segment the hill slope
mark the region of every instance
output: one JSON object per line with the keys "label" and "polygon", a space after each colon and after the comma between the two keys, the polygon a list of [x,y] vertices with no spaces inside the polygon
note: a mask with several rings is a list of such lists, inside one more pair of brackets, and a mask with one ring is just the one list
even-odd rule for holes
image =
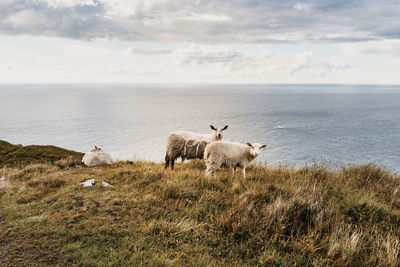
{"label": "hill slope", "polygon": [[[284,167],[272,169],[262,166],[249,167],[248,177],[245,181],[238,175],[232,179],[229,172],[221,172],[215,177],[204,177],[204,164],[198,161],[177,165],[174,171],[163,169],[163,165],[149,162],[119,162],[110,166],[90,168],[70,164],[69,159],[53,163],[44,163],[0,169],[0,176],[7,178],[0,186],[0,265],[41,265],[124,266],[197,265],[201,266],[304,265],[398,266],[400,247],[400,181],[396,175],[373,165],[365,165],[333,170],[320,166],[298,169]],[[80,182],[91,178],[96,179],[96,184],[89,188],[83,188]],[[102,180],[111,183],[114,187],[101,187]]]}
{"label": "hill slope", "polygon": [[83,153],[77,152],[70,150],[65,149],[54,146],[42,146],[32,145],[28,146],[16,145],[11,144],[5,141],[0,140],[0,167],[8,165],[25,165],[31,163],[35,163],[54,162],[61,159],[66,158],[70,158],[74,161],[78,163],[80,162],[83,156]]}

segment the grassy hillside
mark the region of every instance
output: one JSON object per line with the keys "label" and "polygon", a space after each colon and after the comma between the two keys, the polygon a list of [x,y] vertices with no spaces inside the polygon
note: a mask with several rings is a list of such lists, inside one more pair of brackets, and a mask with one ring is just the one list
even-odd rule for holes
{"label": "grassy hillside", "polygon": [[32,145],[28,146],[16,145],[11,144],[5,141],[0,140],[0,167],[6,166],[25,165],[31,163],[56,162],[55,161],[65,158],[69,158],[77,164],[80,164],[82,157],[83,157],[83,153],[73,151],[53,146],[42,146]]}
{"label": "grassy hillside", "polygon": [[[238,175],[232,179],[228,171],[219,172],[216,177],[204,177],[204,164],[199,161],[176,165],[176,171],[164,170],[163,165],[149,162],[119,162],[110,166],[89,168],[72,164],[70,159],[47,163],[39,163],[16,167],[5,167],[0,170],[0,176],[8,178],[0,184],[0,266],[46,265],[117,266],[182,266],[238,266],[337,265],[398,266],[400,247],[400,181],[396,175],[373,165],[366,165],[333,170],[320,166],[297,169],[283,167],[271,169],[264,166],[254,166],[248,169],[248,177],[245,181]],[[83,188],[80,182],[91,178],[96,178],[95,187]],[[113,187],[101,187],[102,180],[111,183]]]}

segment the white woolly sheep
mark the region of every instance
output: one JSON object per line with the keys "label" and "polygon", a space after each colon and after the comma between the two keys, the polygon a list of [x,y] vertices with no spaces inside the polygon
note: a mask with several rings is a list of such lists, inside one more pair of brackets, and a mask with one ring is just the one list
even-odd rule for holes
{"label": "white woolly sheep", "polygon": [[238,167],[242,168],[243,178],[245,178],[245,170],[249,163],[255,159],[259,154],[261,149],[267,146],[256,143],[252,144],[250,143],[244,144],[227,142],[221,141],[209,143],[206,148],[204,154],[204,159],[207,167],[206,171],[206,175],[212,174],[218,169],[222,167],[231,168],[233,169],[232,178],[235,174],[237,166]]}
{"label": "white woolly sheep", "polygon": [[167,141],[167,144],[165,160],[165,169],[170,165],[173,170],[175,160],[180,157],[183,161],[186,159],[203,159],[204,152],[205,148],[209,143],[223,139],[223,131],[227,129],[228,125],[222,128],[216,128],[210,124],[210,128],[214,131],[210,134],[203,134],[186,131],[175,132],[170,134]]}
{"label": "white woolly sheep", "polygon": [[91,151],[86,153],[83,157],[82,161],[86,166],[90,167],[102,165],[109,165],[113,163],[113,160],[110,154],[103,151],[104,150],[100,147],[95,146]]}

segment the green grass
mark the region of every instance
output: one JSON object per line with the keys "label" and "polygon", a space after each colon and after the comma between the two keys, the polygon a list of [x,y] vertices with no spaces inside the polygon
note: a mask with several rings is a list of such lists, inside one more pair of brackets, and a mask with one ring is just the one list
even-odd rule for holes
{"label": "green grass", "polygon": [[5,141],[0,140],[0,167],[9,166],[14,166],[18,165],[21,166],[26,165],[32,163],[55,162],[64,159],[64,160],[68,159],[69,162],[74,165],[80,163],[83,156],[83,153],[73,151],[53,146],[42,146],[32,145],[28,146],[16,145],[11,144]]}
{"label": "green grass", "polygon": [[[316,166],[298,169],[285,167],[271,168],[264,166],[249,166],[247,179],[243,180],[239,174],[233,179],[229,171],[221,171],[214,177],[204,177],[204,164],[200,160],[176,165],[176,171],[164,170],[163,165],[149,162],[118,162],[110,166],[89,168],[71,164],[69,159],[55,163],[38,163],[15,167],[11,166],[0,168],[0,176],[8,178],[0,187],[0,265],[21,266],[37,265],[124,266],[284,266],[292,265],[381,266],[398,266],[400,247],[400,181],[398,175],[371,164],[338,169]],[[93,188],[83,188],[80,182],[91,178],[97,179]],[[114,187],[105,188],[100,185],[103,180],[111,183]]]}

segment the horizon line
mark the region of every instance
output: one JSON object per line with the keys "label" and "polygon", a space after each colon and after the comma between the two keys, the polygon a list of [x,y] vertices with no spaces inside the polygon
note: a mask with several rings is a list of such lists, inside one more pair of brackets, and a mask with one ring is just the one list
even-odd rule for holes
{"label": "horizon line", "polygon": [[180,86],[185,86],[189,85],[193,86],[200,85],[198,86],[209,85],[216,85],[214,86],[223,85],[228,85],[233,86],[246,85],[261,86],[265,85],[284,86],[297,86],[301,85],[324,86],[382,86],[389,87],[400,86],[400,84],[384,83],[322,83],[183,83],[175,83],[171,82],[159,83],[144,83],[108,82],[97,83],[95,82],[92,83],[86,82],[73,83],[69,82],[54,82],[48,83],[44,82],[32,83],[28,82],[26,83],[0,83],[0,86],[23,86],[58,85],[122,85],[120,86],[126,85],[155,86],[169,85]]}

